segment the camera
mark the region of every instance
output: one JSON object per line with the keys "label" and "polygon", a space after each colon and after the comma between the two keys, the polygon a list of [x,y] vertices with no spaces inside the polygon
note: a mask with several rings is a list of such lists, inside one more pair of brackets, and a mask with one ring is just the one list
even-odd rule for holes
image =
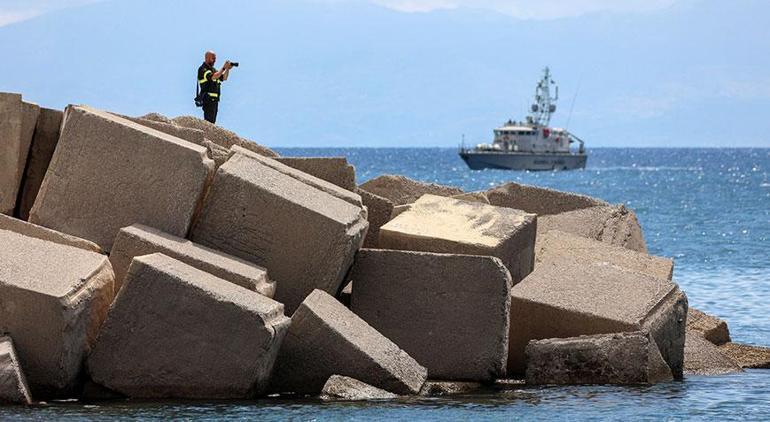
{"label": "camera", "polygon": [[237,67],[239,66],[239,62],[230,62],[231,66],[233,67]]}

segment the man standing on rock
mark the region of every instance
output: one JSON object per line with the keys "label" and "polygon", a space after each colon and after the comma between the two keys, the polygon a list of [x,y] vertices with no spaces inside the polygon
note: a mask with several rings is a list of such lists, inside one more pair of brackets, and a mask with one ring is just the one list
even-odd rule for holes
{"label": "man standing on rock", "polygon": [[214,66],[216,59],[216,54],[212,51],[206,51],[203,64],[198,68],[198,81],[204,114],[204,119],[215,125],[218,111],[218,104],[220,100],[220,95],[221,83],[227,80],[229,75],[229,71],[233,66],[230,61],[226,61],[222,69],[218,71]]}

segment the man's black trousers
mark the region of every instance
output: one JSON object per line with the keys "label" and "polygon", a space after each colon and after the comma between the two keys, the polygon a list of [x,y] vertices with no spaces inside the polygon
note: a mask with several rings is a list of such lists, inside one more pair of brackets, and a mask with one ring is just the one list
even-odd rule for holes
{"label": "man's black trousers", "polygon": [[211,102],[207,102],[203,105],[204,117],[205,120],[215,125],[218,111],[218,102],[212,101]]}

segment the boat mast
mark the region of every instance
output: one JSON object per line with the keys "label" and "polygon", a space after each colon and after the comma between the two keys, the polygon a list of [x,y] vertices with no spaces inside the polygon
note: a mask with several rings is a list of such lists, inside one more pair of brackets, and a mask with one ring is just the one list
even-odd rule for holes
{"label": "boat mast", "polygon": [[[556,109],[556,102],[558,99],[558,87],[551,78],[550,70],[547,66],[544,70],[544,76],[538,83],[535,94],[535,102],[531,107],[532,114],[528,118],[529,122],[539,126],[548,126],[552,114]],[[553,85],[555,90],[555,95],[551,97],[551,85]]]}

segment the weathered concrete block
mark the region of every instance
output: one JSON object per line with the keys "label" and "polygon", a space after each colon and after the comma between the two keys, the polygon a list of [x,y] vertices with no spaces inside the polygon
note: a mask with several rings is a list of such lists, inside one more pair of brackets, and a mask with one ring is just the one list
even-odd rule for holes
{"label": "weathered concrete block", "polygon": [[93,241],[109,252],[119,229],[139,222],[177,236],[185,237],[215,164],[206,157],[205,148],[104,112],[85,107],[71,106],[66,111],[59,143],[30,215],[31,222]]}
{"label": "weathered concrete block", "polygon": [[[180,116],[170,119],[172,123],[178,126],[202,130],[206,139],[224,148],[229,149],[236,145],[248,150],[267,157],[278,157],[277,153],[269,148],[239,136],[233,132],[199,118],[191,116]],[[145,115],[140,118],[144,118],[163,121],[162,116]]]}
{"label": "weathered concrete block", "polygon": [[346,376],[332,375],[324,385],[321,394],[321,399],[327,401],[351,401],[374,400],[385,400],[397,398],[397,395]]}
{"label": "weathered concrete block", "polygon": [[556,230],[539,234],[536,244],[535,261],[536,266],[545,261],[557,259],[567,255],[586,262],[605,262],[655,277],[670,280],[672,279],[674,263],[672,259],[653,256],[595,240]]}
{"label": "weathered concrete block", "polygon": [[489,200],[484,192],[469,192],[465,193],[451,196],[451,198],[455,199],[468,201],[473,202],[477,202],[487,204],[491,204]]}
{"label": "weathered concrete block", "polygon": [[123,287],[118,294],[98,337],[88,361],[89,371],[94,381],[130,397],[153,398],[245,398],[262,393],[267,385],[272,367],[289,323],[283,312],[283,306],[273,300],[161,254],[157,253],[134,258],[130,267]]}
{"label": "weathered concrete block", "polygon": [[525,367],[524,350],[530,340],[574,337],[582,335],[605,334],[620,332],[641,331],[650,332],[664,359],[671,369],[674,377],[678,379],[682,377],[682,368],[687,308],[687,300],[676,284],[664,279],[657,278],[605,263],[585,262],[575,259],[563,258],[542,263],[527,278],[512,289],[510,345],[508,367],[509,374],[523,373]]}
{"label": "weathered concrete block", "polygon": [[616,245],[640,252],[647,253],[647,249],[640,225],[634,212],[622,205],[592,207],[569,211],[558,214],[542,216],[538,218],[538,237],[551,230],[558,230]]}
{"label": "weathered concrete block", "polygon": [[531,272],[534,264],[534,248],[536,228],[536,216],[518,210],[459,200],[432,195],[425,195],[411,205],[410,209],[402,213],[380,228],[379,244],[380,248],[459,254],[494,256],[500,259],[510,271],[514,283],[519,282]]}
{"label": "weathered concrete block", "polygon": [[638,332],[606,334],[568,338],[556,338],[531,341],[526,348],[526,378],[527,384],[537,385],[548,384],[566,385],[573,384],[649,384],[673,380],[671,370],[663,359],[657,346],[648,333]]}
{"label": "weathered concrete block", "polygon": [[396,345],[329,295],[316,289],[300,306],[292,317],[291,325],[280,352],[272,379],[272,391],[311,394],[319,393],[327,379],[334,374],[349,376],[376,387],[398,394],[414,394],[419,391],[427,376],[427,370]]}
{"label": "weathered concrete block", "polygon": [[40,226],[18,219],[4,215],[0,215],[0,230],[4,230],[18,233],[22,235],[46,241],[79,248],[98,253],[102,253],[101,248],[95,243]]}
{"label": "weathered concrete block", "polygon": [[555,190],[547,188],[509,182],[485,191],[491,205],[518,209],[541,216],[556,214],[597,206],[609,206],[610,204],[599,199],[580,194]]}
{"label": "weathered concrete block", "polygon": [[438,381],[428,380],[423,386],[419,394],[420,396],[429,397],[437,397],[449,395],[466,394],[482,389],[482,384],[477,382]]}
{"label": "weathered concrete block", "polygon": [[146,226],[136,224],[120,230],[117,236],[110,255],[110,260],[115,272],[117,292],[120,288],[133,258],[158,252],[205,272],[266,296],[272,298],[275,292],[275,283],[270,280],[266,270],[254,264],[236,257],[211,249]]}
{"label": "weathered concrete block", "polygon": [[180,126],[170,123],[153,120],[139,117],[139,118],[121,115],[115,113],[111,113],[119,117],[121,117],[144,126],[146,126],[167,134],[193,143],[199,145],[203,145],[205,138],[204,133],[202,130]]}
{"label": "weathered concrete block", "polygon": [[378,247],[380,227],[390,221],[394,206],[390,200],[358,188],[355,192],[361,196],[363,205],[367,207],[367,218],[369,222],[369,229],[363,246],[369,248],[374,248]]}
{"label": "weathered concrete block", "polygon": [[0,93],[0,214],[12,215],[16,207],[17,198],[21,185],[23,176],[39,110],[38,105],[22,102],[20,94]]}
{"label": "weathered concrete block", "polygon": [[331,183],[344,189],[355,192],[356,188],[356,179],[354,166],[350,165],[345,157],[276,157],[275,160],[308,174]]}
{"label": "weathered concrete block", "polygon": [[703,337],[702,333],[691,330],[687,330],[684,354],[684,373],[688,375],[718,375],[738,372],[742,371],[741,367],[718,347]]}
{"label": "weathered concrete block", "polygon": [[16,215],[23,220],[28,220],[30,211],[33,205],[57,145],[59,136],[63,113],[62,111],[45,108],[41,108],[40,111],[29,151],[26,169],[24,175],[22,189]]}
{"label": "weathered concrete block", "polygon": [[720,351],[737,363],[741,368],[759,368],[770,369],[770,348],[766,347],[762,347],[729,342],[719,346]]}
{"label": "weathered concrete block", "polygon": [[31,395],[28,388],[25,377],[15,351],[13,343],[10,337],[6,336],[0,336],[0,404],[21,404],[28,405],[32,403]]}
{"label": "weathered concrete block", "polygon": [[[18,232],[0,229],[0,300],[0,333],[6,333],[13,337],[18,355],[33,394],[40,398],[70,394],[79,382],[84,358],[90,349],[114,295],[114,275],[107,257],[89,250],[59,242],[52,238],[31,237]],[[35,229],[28,224],[29,231]]]}
{"label": "weathered concrete block", "polygon": [[356,252],[362,243],[368,226],[364,209],[341,200],[266,165],[251,155],[236,152],[217,172],[200,217],[191,234],[191,240],[249,261],[268,269],[271,279],[277,282],[275,299],[284,304],[289,314],[295,310],[306,296],[317,288],[336,295]]}
{"label": "weathered concrete block", "polygon": [[406,177],[398,175],[383,175],[370,180],[359,186],[362,189],[388,199],[396,205],[404,205],[414,202],[424,195],[428,194],[448,197],[464,193],[461,189],[454,187],[446,186],[430,183],[426,183],[410,179]]}
{"label": "weathered concrete block", "polygon": [[491,381],[505,376],[508,351],[509,318],[512,281],[509,272],[499,259],[487,256],[457,255],[391,250],[363,249],[358,253],[349,277],[354,283],[351,309],[366,322],[400,347],[427,369],[432,378],[446,380]]}
{"label": "weathered concrete block", "polygon": [[688,330],[693,330],[701,333],[705,339],[717,345],[721,345],[731,341],[728,327],[726,322],[714,316],[705,313],[693,308],[688,308],[687,325]]}

